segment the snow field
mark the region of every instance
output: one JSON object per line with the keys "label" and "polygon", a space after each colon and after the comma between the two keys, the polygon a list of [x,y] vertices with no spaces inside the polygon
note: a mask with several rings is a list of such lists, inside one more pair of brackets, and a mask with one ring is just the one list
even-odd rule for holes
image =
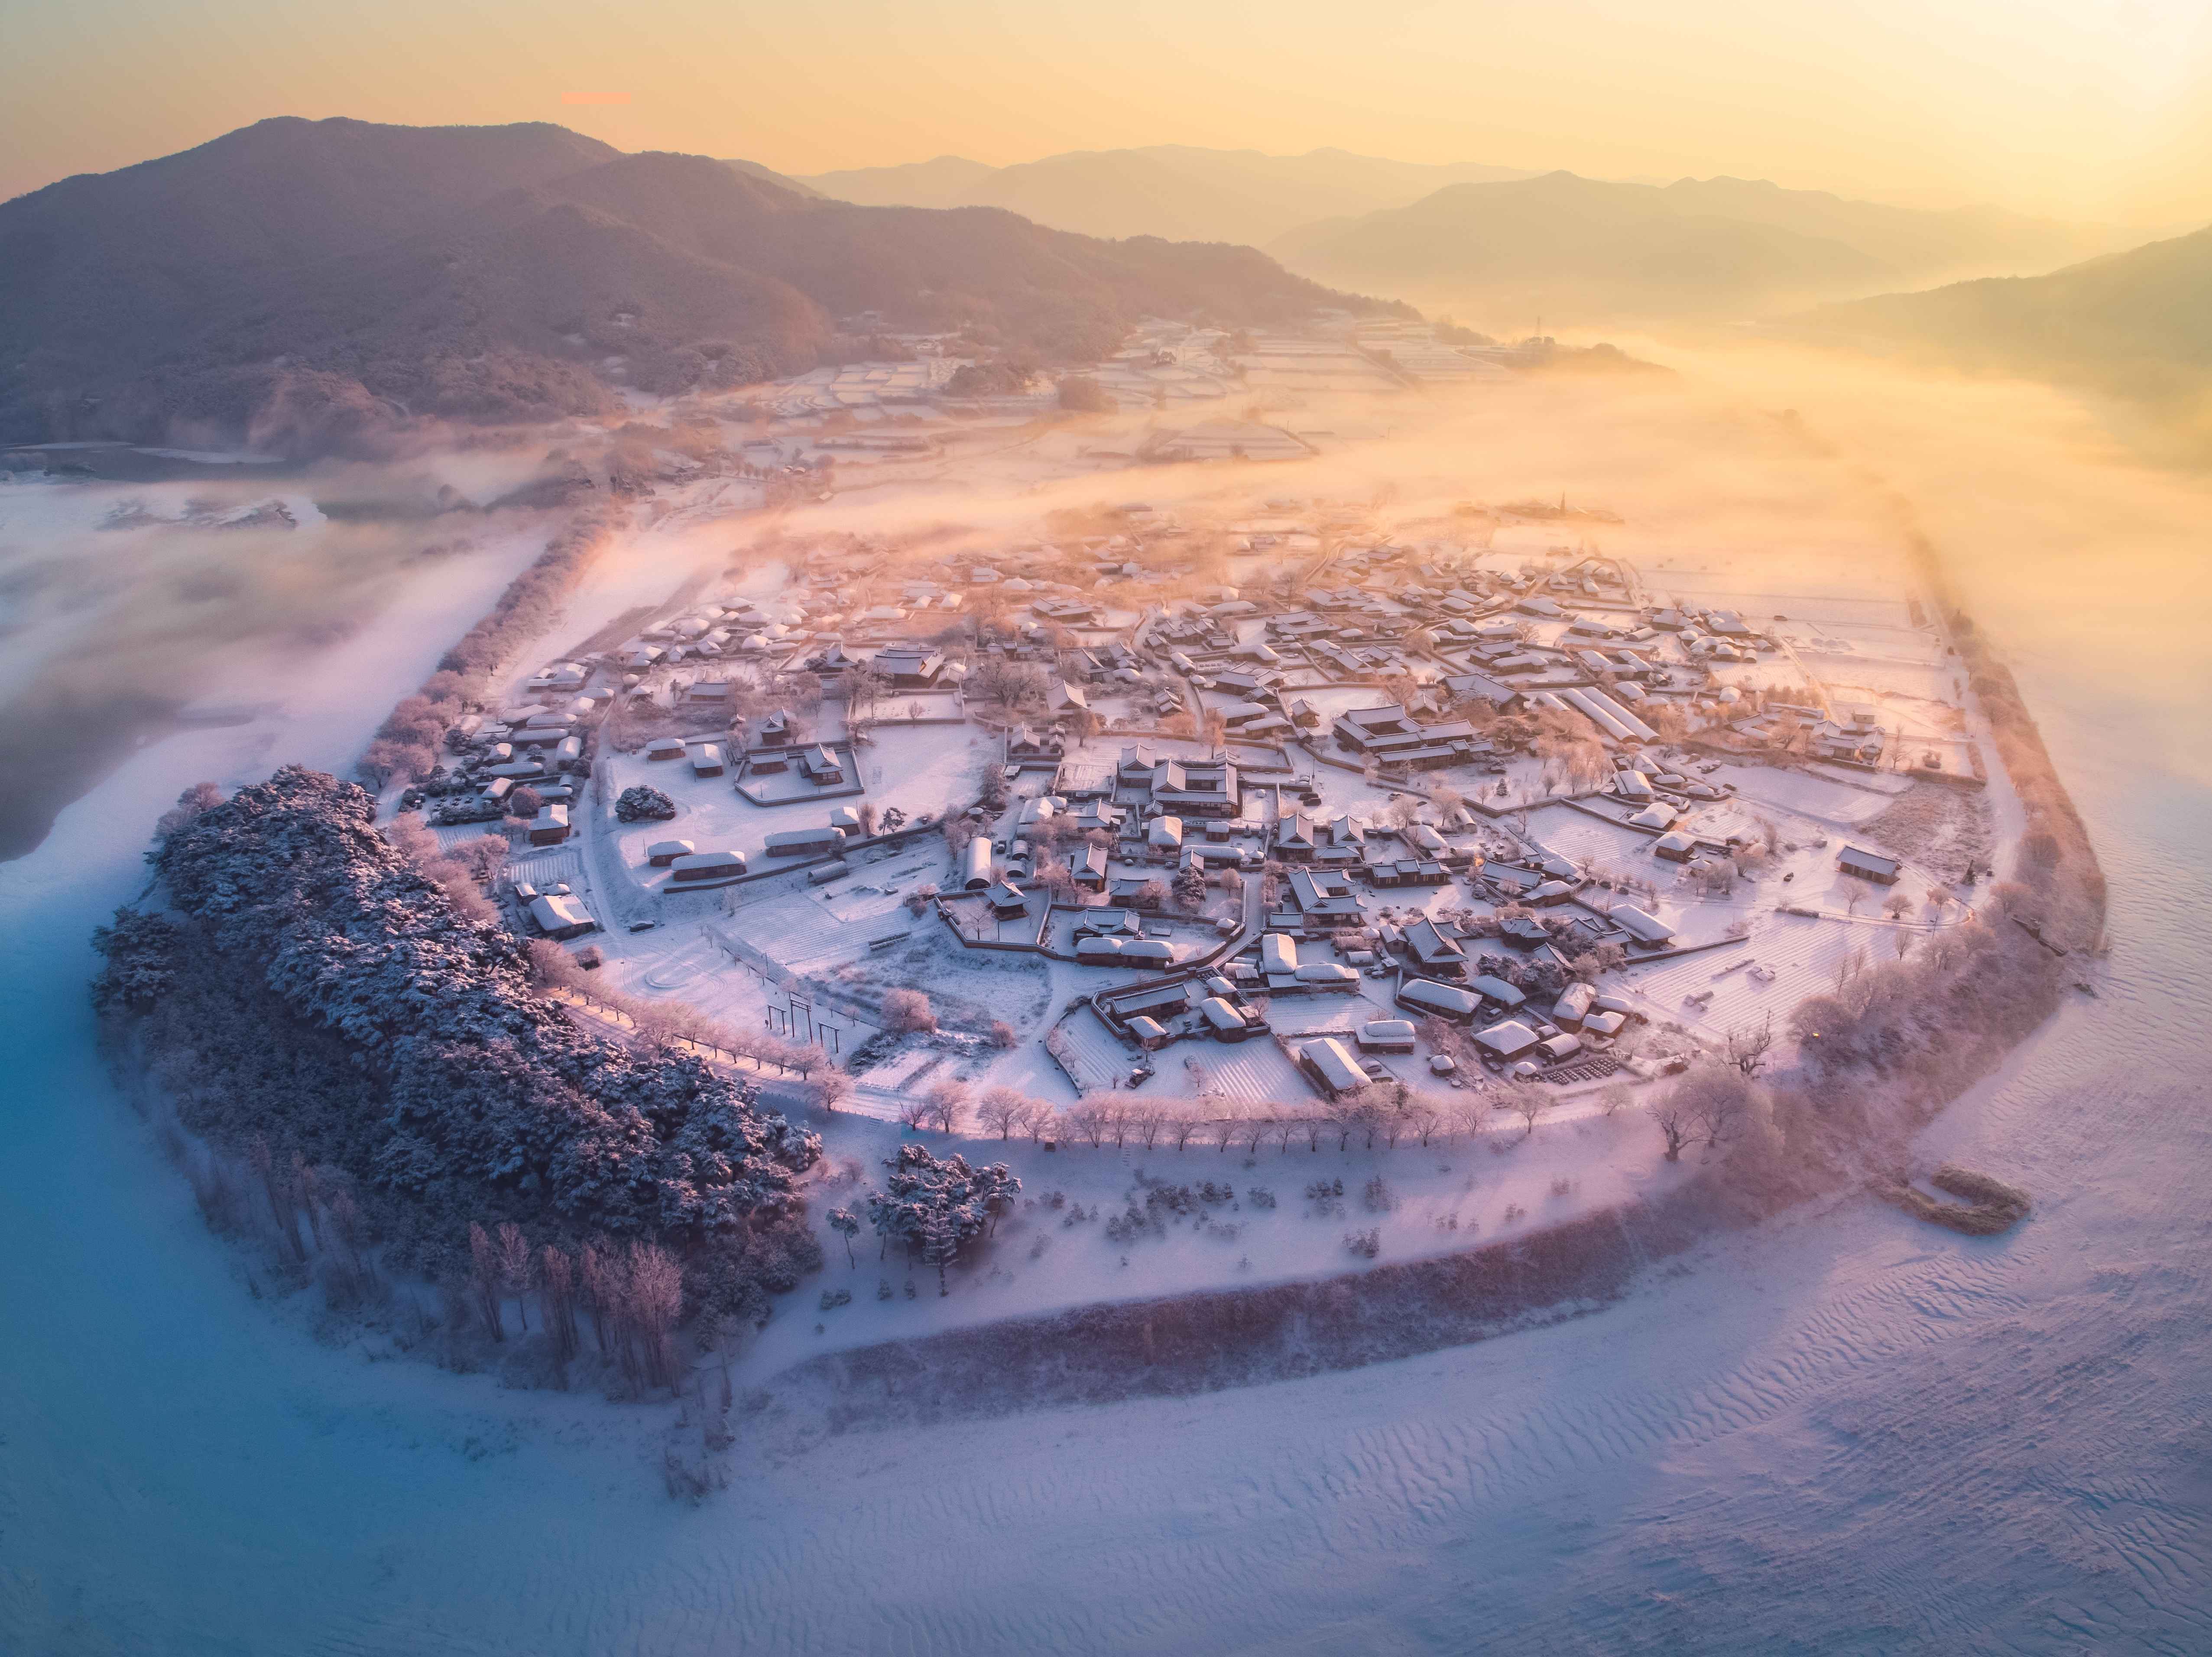
{"label": "snow field", "polygon": [[[818,1287],[853,1290],[852,1305],[817,1313],[812,1282],[791,1300],[744,1356],[742,1373],[757,1381],[818,1352],[1080,1306],[1358,1271],[1364,1261],[1346,1250],[1346,1234],[1376,1230],[1382,1263],[1474,1248],[1676,1187],[1692,1164],[1665,1164],[1659,1134],[1639,1108],[1608,1118],[1587,1104],[1526,1131],[1519,1118],[1497,1119],[1478,1137],[1364,1148],[1359,1135],[1341,1152],[1332,1132],[1312,1151],[1301,1134],[1285,1152],[1271,1141],[1255,1154],[1238,1142],[1224,1152],[1202,1134],[1187,1146],[1068,1142],[1052,1153],[1023,1139],[902,1134],[890,1123],[844,1116],[810,1121],[824,1134],[824,1173],[807,1191],[830,1264]],[[946,1278],[951,1293],[940,1296],[934,1270],[892,1254],[879,1263],[877,1241],[863,1223],[854,1268],[822,1216],[840,1203],[857,1212],[902,1138],[913,1138],[939,1157],[957,1152],[973,1164],[1003,1162],[1024,1181],[1014,1210]],[[1130,1206],[1146,1207],[1140,1176],[1170,1187],[1234,1189],[1231,1201],[1194,1202],[1187,1215],[1158,1208],[1159,1225],[1117,1240],[1105,1228]],[[1343,1185],[1342,1195],[1316,1203],[1305,1194],[1314,1182]],[[1365,1187],[1378,1177],[1385,1186],[1370,1207]],[[895,1297],[876,1300],[878,1280],[890,1281]]]}

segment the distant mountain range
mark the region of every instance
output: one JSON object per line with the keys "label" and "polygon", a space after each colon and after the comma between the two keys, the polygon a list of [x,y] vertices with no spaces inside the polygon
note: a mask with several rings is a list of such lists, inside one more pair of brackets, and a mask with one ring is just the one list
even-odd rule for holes
{"label": "distant mountain range", "polygon": [[980,204],[1003,208],[1051,227],[1108,239],[1146,235],[1261,245],[1314,222],[1407,204],[1451,184],[1526,178],[1525,171],[1477,164],[1432,165],[1402,162],[1322,148],[1296,157],[1173,145],[1055,155],[1031,162],[999,168],[951,156],[908,165],[821,174],[798,181],[827,197],[858,204],[945,208]]}
{"label": "distant mountain range", "polygon": [[1662,186],[1606,182],[1559,172],[1504,181],[1455,184],[1407,205],[1298,228],[1266,245],[1294,271],[1433,302],[1486,304],[1493,314],[1569,318],[1749,315],[1960,274],[2041,270],[2112,246],[2112,234],[1985,209],[1933,211],[1899,208],[1724,177]]}
{"label": "distant mountain range", "polygon": [[1302,318],[1324,304],[1376,312],[1404,308],[1331,293],[1247,247],[1091,240],[988,209],[931,210],[854,205],[801,193],[752,164],[663,154],[628,155],[556,126],[414,128],[287,119],[264,121],[183,153],[101,175],[79,175],[0,205],[0,441],[239,436],[293,454],[358,447],[410,415],[507,421],[612,409],[616,386],[665,393],[792,372],[858,345],[840,327],[969,328],[986,347],[1074,360],[1095,359],[1144,314],[1203,316],[1236,326]]}
{"label": "distant mountain range", "polygon": [[1821,307],[1802,320],[1822,338],[1863,346],[1899,348],[1968,369],[2027,375],[2159,400],[2185,399],[2199,403],[2212,388],[2212,228],[2028,278],[1987,279]]}

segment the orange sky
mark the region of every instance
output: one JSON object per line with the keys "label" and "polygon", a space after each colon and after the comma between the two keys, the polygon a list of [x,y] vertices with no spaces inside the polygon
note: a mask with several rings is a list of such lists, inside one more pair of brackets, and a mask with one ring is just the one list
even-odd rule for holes
{"label": "orange sky", "polygon": [[276,0],[76,0],[16,9],[0,61],[0,196],[186,147],[267,114],[348,115],[411,124],[554,119],[619,144],[749,157],[796,173],[959,154],[1000,163],[1070,149],[1169,142],[1293,153],[1323,144],[1413,160],[1465,160],[1621,177],[1728,174],[1903,199],[1986,200],[2057,215],[2167,228],[2212,219],[2212,13],[2198,0],[1473,0],[1321,5],[1308,0],[1129,0],[1115,6],[999,0],[667,0],[644,9],[560,0],[460,5],[404,0],[345,9]]}

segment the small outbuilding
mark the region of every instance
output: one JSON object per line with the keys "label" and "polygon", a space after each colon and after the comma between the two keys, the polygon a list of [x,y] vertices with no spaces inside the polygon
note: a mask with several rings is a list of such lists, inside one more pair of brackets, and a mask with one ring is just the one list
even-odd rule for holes
{"label": "small outbuilding", "polygon": [[1370,1078],[1341,1040],[1332,1036],[1304,1042],[1297,1050],[1297,1063],[1326,1097],[1333,1099],[1367,1086]]}
{"label": "small outbuilding", "polygon": [[1410,1052],[1414,1050],[1416,1026],[1409,1020],[1375,1020],[1363,1024],[1356,1033],[1355,1039],[1361,1050],[1371,1051]]}
{"label": "small outbuilding", "polygon": [[1519,1057],[1538,1045],[1539,1038],[1528,1026],[1516,1020],[1504,1021],[1476,1033],[1472,1039],[1489,1057],[1502,1061],[1510,1061]]}
{"label": "small outbuilding", "polygon": [[573,897],[548,895],[535,897],[528,905],[532,921],[542,935],[555,941],[564,941],[597,929],[597,923]]}
{"label": "small outbuilding", "polygon": [[994,883],[992,841],[987,835],[976,834],[970,838],[963,850],[963,887],[969,891],[983,891]]}
{"label": "small outbuilding", "polygon": [[1900,875],[1901,865],[1897,860],[1878,855],[1855,846],[1846,846],[1839,855],[1838,867],[1843,874],[1883,885],[1894,884]]}
{"label": "small outbuilding", "polygon": [[744,854],[727,850],[689,853],[676,858],[670,864],[672,881],[690,883],[732,879],[745,873],[747,866]]}

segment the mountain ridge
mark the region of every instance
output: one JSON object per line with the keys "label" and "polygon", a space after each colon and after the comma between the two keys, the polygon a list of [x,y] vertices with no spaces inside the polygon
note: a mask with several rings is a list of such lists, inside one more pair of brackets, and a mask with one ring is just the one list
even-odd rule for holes
{"label": "mountain ridge", "polygon": [[1565,313],[1577,308],[1611,314],[1677,315],[1770,310],[2004,263],[2048,265],[2097,247],[2105,233],[1983,209],[1932,210],[1888,207],[1822,192],[1787,190],[1769,181],[1720,177],[1655,186],[1593,180],[1560,169],[1526,179],[1453,184],[1406,206],[1303,228],[1267,245],[1285,265],[1326,281],[1352,281],[1428,295],[1454,289]]}
{"label": "mountain ridge", "polygon": [[530,420],[611,411],[623,387],[660,394],[790,374],[841,351],[839,318],[878,312],[890,327],[971,332],[979,349],[1094,361],[1144,314],[1206,315],[1234,326],[1300,318],[1327,304],[1378,312],[1404,308],[1328,291],[1247,247],[1097,240],[1037,227],[1002,210],[868,208],[799,194],[757,166],[658,152],[631,155],[554,126],[412,129],[285,118],[111,174],[82,175],[0,205],[0,442],[198,432],[203,442],[251,432],[281,453],[311,454],[371,442],[378,431],[417,417]]}
{"label": "mountain ridge", "polygon": [[1987,278],[1819,307],[1795,320],[1802,332],[1833,342],[1880,349],[1904,349],[1973,371],[2023,374],[2155,402],[2203,403],[2212,385],[2212,226],[2032,277]]}
{"label": "mountain ridge", "polygon": [[1000,206],[1048,226],[1114,240],[1138,235],[1259,244],[1315,219],[1411,201],[1449,181],[1523,177],[1522,170],[1473,163],[1407,163],[1326,147],[1291,156],[1181,145],[1155,145],[1109,149],[1070,151],[1000,168],[948,155],[927,161],[808,175],[802,181],[831,197],[871,204]]}

